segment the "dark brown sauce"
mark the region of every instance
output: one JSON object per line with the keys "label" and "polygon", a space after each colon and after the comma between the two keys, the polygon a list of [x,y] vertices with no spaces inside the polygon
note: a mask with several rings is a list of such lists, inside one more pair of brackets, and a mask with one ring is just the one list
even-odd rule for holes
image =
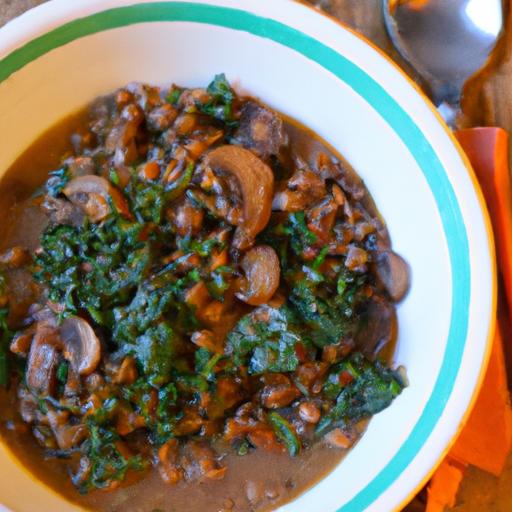
{"label": "dark brown sauce", "polygon": [[[270,454],[259,449],[242,457],[232,453],[225,458],[229,469],[224,480],[199,483],[181,482],[175,486],[165,484],[154,469],[136,484],[110,492],[99,491],[80,496],[70,482],[64,461],[44,459],[43,452],[17,414],[15,390],[8,392],[0,391],[0,437],[27,469],[39,479],[69,500],[92,510],[115,512],[120,511],[140,512],[161,511],[233,511],[270,510],[295,498],[319,481],[341,461],[347,451],[329,447],[322,441],[294,458],[284,455]],[[68,117],[41,135],[13,164],[0,181],[0,215],[9,221],[0,224],[0,250],[18,244],[34,245],[34,232],[39,233],[43,228],[43,221],[30,215],[28,198],[47,180],[48,172],[60,166],[62,155],[72,150],[70,137],[84,122],[88,111],[84,110]],[[294,121],[287,119],[287,129],[293,149],[307,161],[313,160],[318,151],[329,152],[350,169],[345,160],[317,136]],[[379,216],[371,198],[368,193],[364,205],[372,214]],[[25,426],[26,432],[13,431],[13,424]],[[251,503],[247,498],[247,493],[262,496]],[[386,349],[386,356],[391,356],[394,348],[391,342]],[[380,236],[387,239],[387,233],[383,222]]]}

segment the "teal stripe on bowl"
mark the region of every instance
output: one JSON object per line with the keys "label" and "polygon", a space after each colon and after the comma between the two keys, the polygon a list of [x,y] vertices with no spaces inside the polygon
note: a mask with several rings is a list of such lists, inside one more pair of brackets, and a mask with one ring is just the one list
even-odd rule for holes
{"label": "teal stripe on bowl", "polygon": [[28,43],[10,54],[0,61],[0,82],[24,66],[53,49],[87,35],[136,23],[170,21],[185,21],[215,25],[246,32],[271,40],[296,51],[325,68],[349,86],[380,114],[405,144],[424,174],[437,204],[449,250],[453,283],[451,323],[443,361],[432,393],[419,419],[409,436],[385,468],[362,490],[337,512],[359,512],[371,504],[395,481],[411,462],[428,438],[442,414],[452,391],[460,367],[468,330],[470,291],[470,269],[467,233],[457,199],[444,168],[431,145],[411,118],[385,90],[360,68],[333,50],[309,36],[279,22],[236,9],[185,2],[154,2],[111,9],[83,18],[72,21]]}

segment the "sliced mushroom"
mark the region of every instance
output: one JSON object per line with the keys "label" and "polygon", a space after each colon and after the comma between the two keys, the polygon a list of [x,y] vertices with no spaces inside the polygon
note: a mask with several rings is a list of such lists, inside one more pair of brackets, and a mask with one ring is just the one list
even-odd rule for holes
{"label": "sliced mushroom", "polygon": [[274,184],[274,177],[271,169],[261,160],[249,151],[240,147],[231,145],[225,145],[213,150],[206,156],[205,164],[217,172],[230,174],[237,181],[241,191],[243,203],[243,214],[238,224],[233,243],[235,247],[240,249],[248,247],[256,235],[265,228],[270,218]]}
{"label": "sliced mushroom", "polygon": [[146,120],[148,126],[150,130],[157,131],[163,131],[171,127],[172,124],[176,119],[178,115],[178,110],[174,107],[168,103],[163,105],[155,108],[148,113]]}
{"label": "sliced mushroom", "polygon": [[410,280],[410,273],[408,264],[403,258],[391,250],[380,252],[377,257],[376,271],[378,277],[382,283],[392,300],[396,302],[400,301],[406,294],[409,288]]}
{"label": "sliced mushroom", "polygon": [[105,146],[108,152],[114,155],[114,163],[116,167],[121,167],[127,165],[131,165],[138,157],[138,150],[136,140],[137,135],[144,119],[144,114],[139,106],[133,104],[129,104],[123,108],[120,116],[116,120],[115,124],[109,133],[105,142]]}
{"label": "sliced mushroom", "polygon": [[254,101],[247,101],[241,110],[240,125],[235,137],[245,148],[250,149],[263,159],[266,159],[273,155],[278,155],[282,146],[287,143],[287,137],[284,129],[282,120],[273,112]]}
{"label": "sliced mushroom", "polygon": [[77,317],[68,317],[62,324],[60,328],[60,335],[62,343],[64,357],[69,361],[73,370],[79,375],[86,376],[94,372],[100,361],[101,355],[101,345],[98,338],[88,322],[81,318]]}
{"label": "sliced mushroom", "polygon": [[48,217],[51,223],[59,225],[67,225],[75,227],[80,227],[84,224],[85,218],[84,210],[64,199],[55,198],[51,196],[47,195],[42,203],[41,208]]}
{"label": "sliced mushroom", "polygon": [[10,346],[10,351],[18,355],[25,357],[28,355],[34,334],[35,334],[35,327],[31,326],[26,330],[16,334],[12,340]]}
{"label": "sliced mushroom", "polygon": [[359,201],[363,200],[367,193],[361,178],[358,175],[346,161],[340,162],[325,153],[318,154],[317,169],[321,177],[325,180],[332,180],[339,184],[344,191],[350,194],[353,199]]}
{"label": "sliced mushroom", "polygon": [[308,228],[319,237],[322,241],[327,242],[329,239],[336,220],[336,216],[338,209],[338,205],[332,197],[327,197],[309,209],[306,214],[308,222]]}
{"label": "sliced mushroom", "polygon": [[368,260],[368,256],[367,252],[363,249],[353,244],[349,244],[348,251],[346,256],[345,265],[349,270],[362,272],[366,270],[366,264]]}
{"label": "sliced mushroom", "polygon": [[124,358],[112,379],[115,384],[133,384],[137,380],[138,374],[135,359],[129,356]]}
{"label": "sliced mushroom", "polygon": [[140,108],[147,112],[154,108],[163,104],[163,100],[160,94],[159,88],[138,82],[132,82],[126,86],[126,90],[134,96],[136,101]]}
{"label": "sliced mushroom", "polygon": [[69,425],[61,426],[58,430],[54,431],[55,438],[60,449],[63,450],[68,450],[73,448],[77,446],[84,440],[88,437],[88,430],[85,424],[79,424],[77,425]]}
{"label": "sliced mushroom", "polygon": [[83,441],[88,435],[88,430],[85,424],[69,425],[69,413],[66,411],[57,411],[50,409],[47,414],[47,418],[49,422],[58,445],[60,449],[65,450],[71,449]]}
{"label": "sliced mushroom", "polygon": [[280,189],[274,194],[272,209],[276,211],[291,211],[291,212],[304,210],[315,204],[318,201],[325,197],[326,193],[325,181],[315,173],[308,169],[298,169],[285,184],[282,183]]}
{"label": "sliced mushroom", "polygon": [[91,175],[78,177],[73,179],[64,187],[63,192],[73,204],[79,207],[89,218],[93,222],[99,222],[109,215],[111,209],[109,201],[111,200],[118,212],[124,216],[130,219],[130,213],[127,202],[119,190],[114,187],[108,180],[99,176]]}
{"label": "sliced mushroom", "polygon": [[68,171],[71,177],[76,177],[95,174],[96,170],[96,166],[94,161],[92,157],[86,156],[81,156],[77,157],[72,157],[66,160],[65,163],[68,167]]}
{"label": "sliced mushroom", "polygon": [[246,253],[241,262],[241,266],[245,274],[245,278],[242,282],[241,290],[235,295],[241,300],[253,306],[265,304],[271,299],[279,287],[280,275],[280,264],[278,256],[272,247],[264,245],[255,247]]}
{"label": "sliced mushroom", "polygon": [[362,314],[359,329],[355,337],[356,346],[367,356],[371,358],[375,356],[393,340],[396,334],[397,325],[396,312],[392,304],[376,296],[369,301],[366,311]]}
{"label": "sliced mushroom", "polygon": [[38,303],[34,303],[29,307],[27,319],[26,319],[28,323],[34,322],[39,323],[39,322],[47,324],[52,327],[57,327],[58,323],[58,319],[56,315],[56,312],[51,309],[48,303],[44,305]]}
{"label": "sliced mushroom", "polygon": [[45,324],[39,324],[32,342],[29,353],[26,372],[26,381],[29,388],[38,395],[46,396],[54,394],[56,384],[56,372],[59,361],[58,347],[59,341],[59,335],[56,329]]}
{"label": "sliced mushroom", "polygon": [[22,418],[25,423],[34,423],[37,419],[41,412],[39,411],[38,404],[36,397],[28,390],[24,387],[19,387],[17,392],[18,400],[18,409],[20,414]]}
{"label": "sliced mushroom", "polygon": [[72,397],[76,396],[80,394],[82,388],[82,384],[80,376],[75,372],[73,368],[68,368],[66,383],[64,389],[64,397]]}

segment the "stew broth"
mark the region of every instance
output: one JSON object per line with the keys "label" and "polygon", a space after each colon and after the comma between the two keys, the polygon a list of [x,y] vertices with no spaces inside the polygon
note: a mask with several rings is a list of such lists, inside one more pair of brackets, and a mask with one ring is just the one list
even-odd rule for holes
{"label": "stew broth", "polygon": [[[9,390],[0,391],[0,434],[3,440],[27,468],[41,480],[70,500],[92,510],[113,511],[237,511],[270,510],[293,499],[320,480],[336,466],[365,429],[369,417],[360,416],[338,441],[331,435],[314,442],[304,441],[305,447],[291,457],[288,453],[255,448],[256,441],[229,446],[225,439],[213,436],[210,442],[218,457],[215,468],[228,468],[220,479],[181,477],[172,485],[164,482],[158,465],[146,469],[142,477],[130,471],[120,487],[110,486],[110,492],[93,491],[80,494],[70,480],[67,460],[49,456],[50,451],[35,440],[32,426],[22,420],[19,413],[19,400],[16,387],[12,384]],[[77,133],[84,134],[90,122],[92,111],[88,108],[67,118],[46,132],[24,152],[5,174],[0,183],[0,212],[7,221],[0,225],[0,253],[17,246],[36,253],[40,247],[41,234],[52,222],[40,207],[41,200],[37,193],[48,179],[49,172],[60,168],[64,159],[77,156]],[[284,184],[287,178],[277,176],[282,168],[294,169],[300,166],[318,171],[318,161],[336,162],[337,169],[344,169],[339,182],[343,192],[372,218],[372,231],[375,241],[370,251],[389,252],[389,240],[385,226],[361,180],[344,160],[314,134],[293,120],[285,119],[283,126],[287,150],[276,160],[274,156],[263,155],[240,135],[237,140],[271,164],[277,180]],[[393,307],[386,305],[385,313],[375,314],[369,307],[363,311],[364,325],[355,336],[356,346],[371,359],[376,358],[390,362],[396,336],[396,322]],[[42,289],[32,281],[32,266],[6,265],[4,271],[10,296],[9,323],[19,329],[30,305],[38,300]],[[224,337],[250,309],[241,305],[234,321],[211,328],[214,335]],[[250,297],[255,293],[246,282],[238,294],[248,305],[258,304],[258,300]],[[393,295],[393,290],[383,291],[382,284],[371,285],[379,296]],[[274,196],[274,209],[286,211],[286,206],[277,206]],[[142,441],[129,437],[135,447]],[[401,382],[397,374],[393,374],[392,382]],[[287,403],[282,408],[284,417],[288,414]],[[271,415],[276,406],[271,404],[267,408]],[[324,360],[329,357],[324,347]],[[23,367],[18,359],[15,365]],[[233,209],[238,205],[235,197]],[[360,269],[367,268],[364,261]],[[326,417],[330,410],[324,408]]]}

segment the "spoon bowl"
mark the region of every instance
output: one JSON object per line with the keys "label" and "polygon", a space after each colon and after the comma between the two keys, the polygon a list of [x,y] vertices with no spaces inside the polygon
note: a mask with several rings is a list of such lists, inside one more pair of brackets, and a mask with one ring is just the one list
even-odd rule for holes
{"label": "spoon bowl", "polygon": [[383,4],[385,21],[390,38],[398,51],[417,71],[430,87],[431,97],[436,105],[447,103],[452,105],[458,104],[463,83],[484,65],[494,47],[503,27],[503,9],[502,0],[384,0]]}

